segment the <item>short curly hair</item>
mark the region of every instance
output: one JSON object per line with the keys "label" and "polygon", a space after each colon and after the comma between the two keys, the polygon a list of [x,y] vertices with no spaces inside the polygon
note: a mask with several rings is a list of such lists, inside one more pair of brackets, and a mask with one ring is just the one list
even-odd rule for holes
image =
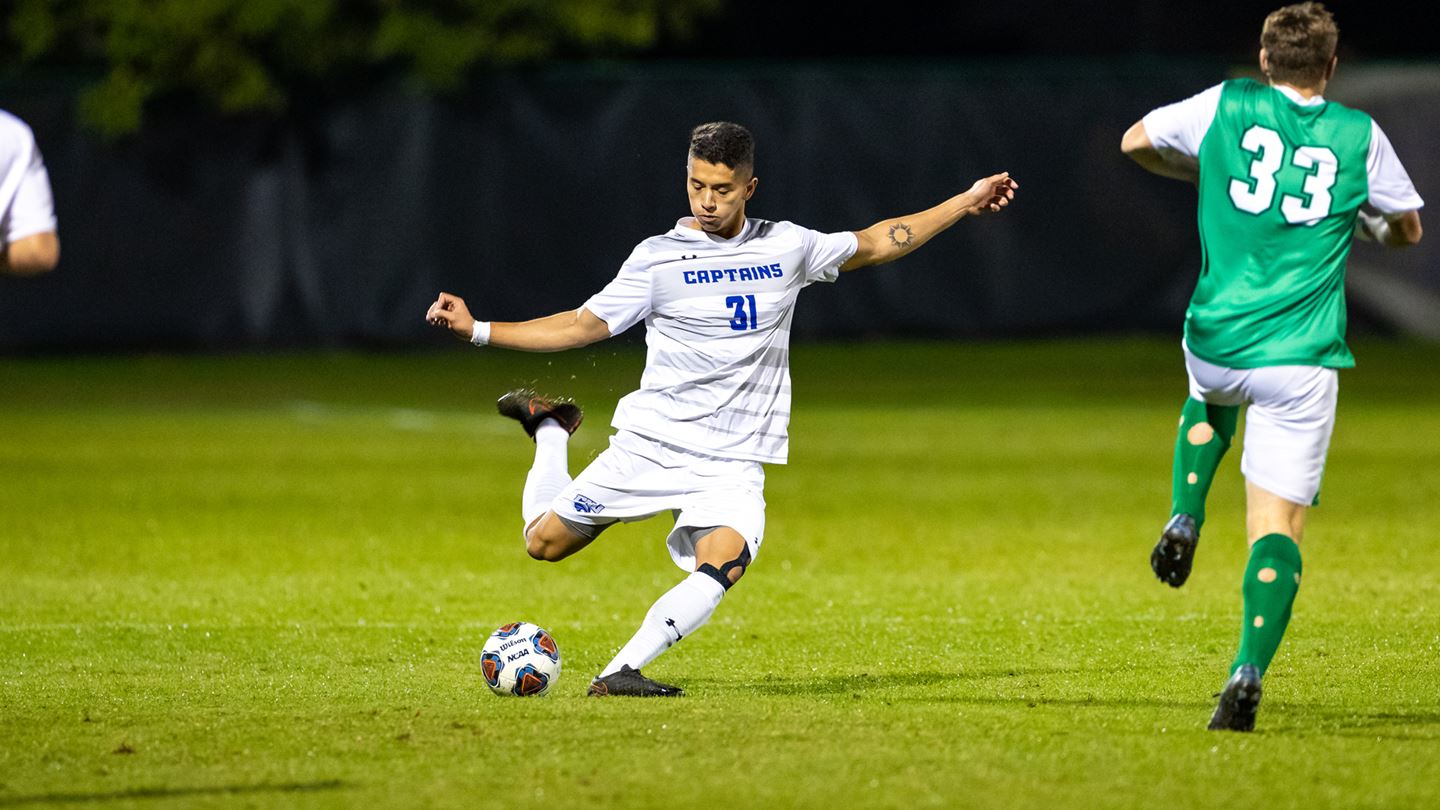
{"label": "short curly hair", "polygon": [[1331,13],[1319,2],[1305,2],[1280,8],[1267,16],[1262,29],[1261,44],[1267,54],[1271,80],[1305,86],[1313,86],[1324,80],[1329,63],[1335,54],[1338,37],[1338,28]]}
{"label": "short curly hair", "polygon": [[753,170],[755,145],[754,137],[744,126],[730,122],[709,122],[695,127],[690,136],[689,156],[711,163],[725,165],[734,170],[745,168]]}

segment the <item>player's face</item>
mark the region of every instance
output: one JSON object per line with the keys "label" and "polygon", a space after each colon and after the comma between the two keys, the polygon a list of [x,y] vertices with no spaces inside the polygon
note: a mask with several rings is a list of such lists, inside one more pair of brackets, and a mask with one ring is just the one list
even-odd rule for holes
{"label": "player's face", "polygon": [[721,164],[712,163],[693,157],[687,163],[687,190],[692,214],[703,231],[725,238],[731,238],[738,234],[743,224],[745,203],[754,193],[758,180],[747,166],[737,169]]}

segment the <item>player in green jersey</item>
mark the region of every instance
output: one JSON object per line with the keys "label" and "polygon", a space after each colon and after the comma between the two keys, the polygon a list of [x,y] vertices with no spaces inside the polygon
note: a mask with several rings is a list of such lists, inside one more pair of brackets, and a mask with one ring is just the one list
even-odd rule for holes
{"label": "player in green jersey", "polygon": [[1253,729],[1264,674],[1282,638],[1300,582],[1300,549],[1307,509],[1316,502],[1334,418],[1339,369],[1355,365],[1344,339],[1346,316],[1343,287],[1346,258],[1355,235],[1395,248],[1419,242],[1421,200],[1383,132],[1367,114],[1324,99],[1323,93],[1336,68],[1337,26],[1324,5],[1309,2],[1280,8],[1265,19],[1258,62],[1269,84],[1244,79],[1224,82],[1189,99],[1151,112],[1125,132],[1121,149],[1148,171],[1197,184],[1202,265],[1185,321],[1184,349],[1191,393],[1182,410],[1174,457],[1171,517],[1151,555],[1151,566],[1161,581],[1178,588],[1189,576],[1212,478],[1235,433],[1241,405],[1249,404],[1242,467],[1246,480],[1249,559],[1242,585],[1244,619],[1239,649],[1209,728],[1245,731]]}

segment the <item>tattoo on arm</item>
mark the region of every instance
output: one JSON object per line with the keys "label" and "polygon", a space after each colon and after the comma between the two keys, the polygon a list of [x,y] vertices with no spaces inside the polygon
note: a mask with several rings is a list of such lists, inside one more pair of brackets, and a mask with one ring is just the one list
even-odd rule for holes
{"label": "tattoo on arm", "polygon": [[903,248],[908,247],[912,244],[914,237],[913,231],[906,223],[897,223],[889,227],[888,235],[892,245],[898,248]]}

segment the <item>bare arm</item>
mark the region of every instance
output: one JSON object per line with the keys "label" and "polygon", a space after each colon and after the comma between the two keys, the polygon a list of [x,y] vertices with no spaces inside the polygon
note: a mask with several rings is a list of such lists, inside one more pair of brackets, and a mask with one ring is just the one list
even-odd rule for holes
{"label": "bare arm", "polygon": [[1122,152],[1148,171],[1161,176],[1181,180],[1193,184],[1198,183],[1199,171],[1198,162],[1194,157],[1169,149],[1157,149],[1152,143],[1142,121],[1138,121],[1123,134],[1121,146]]}
{"label": "bare arm", "polygon": [[[524,322],[490,322],[489,345],[530,352],[552,352],[581,347],[610,337],[609,326],[602,320],[583,307]],[[476,322],[462,298],[442,292],[427,312],[426,319],[432,325],[445,327],[459,339],[470,342]]]}
{"label": "bare arm", "polygon": [[1418,210],[1413,210],[1404,213],[1394,218],[1386,217],[1390,228],[1384,244],[1389,247],[1406,247],[1418,244],[1422,237],[1423,231]]}
{"label": "bare arm", "polygon": [[924,211],[904,217],[886,219],[856,233],[858,246],[855,254],[840,267],[841,272],[892,261],[913,251],[966,216],[1000,211],[1010,203],[1019,185],[1005,172],[976,181],[969,190]]}
{"label": "bare arm", "polygon": [[0,271],[20,275],[32,275],[46,272],[53,269],[58,263],[60,250],[58,237],[55,232],[49,231],[31,235],[14,241],[0,249]]}

